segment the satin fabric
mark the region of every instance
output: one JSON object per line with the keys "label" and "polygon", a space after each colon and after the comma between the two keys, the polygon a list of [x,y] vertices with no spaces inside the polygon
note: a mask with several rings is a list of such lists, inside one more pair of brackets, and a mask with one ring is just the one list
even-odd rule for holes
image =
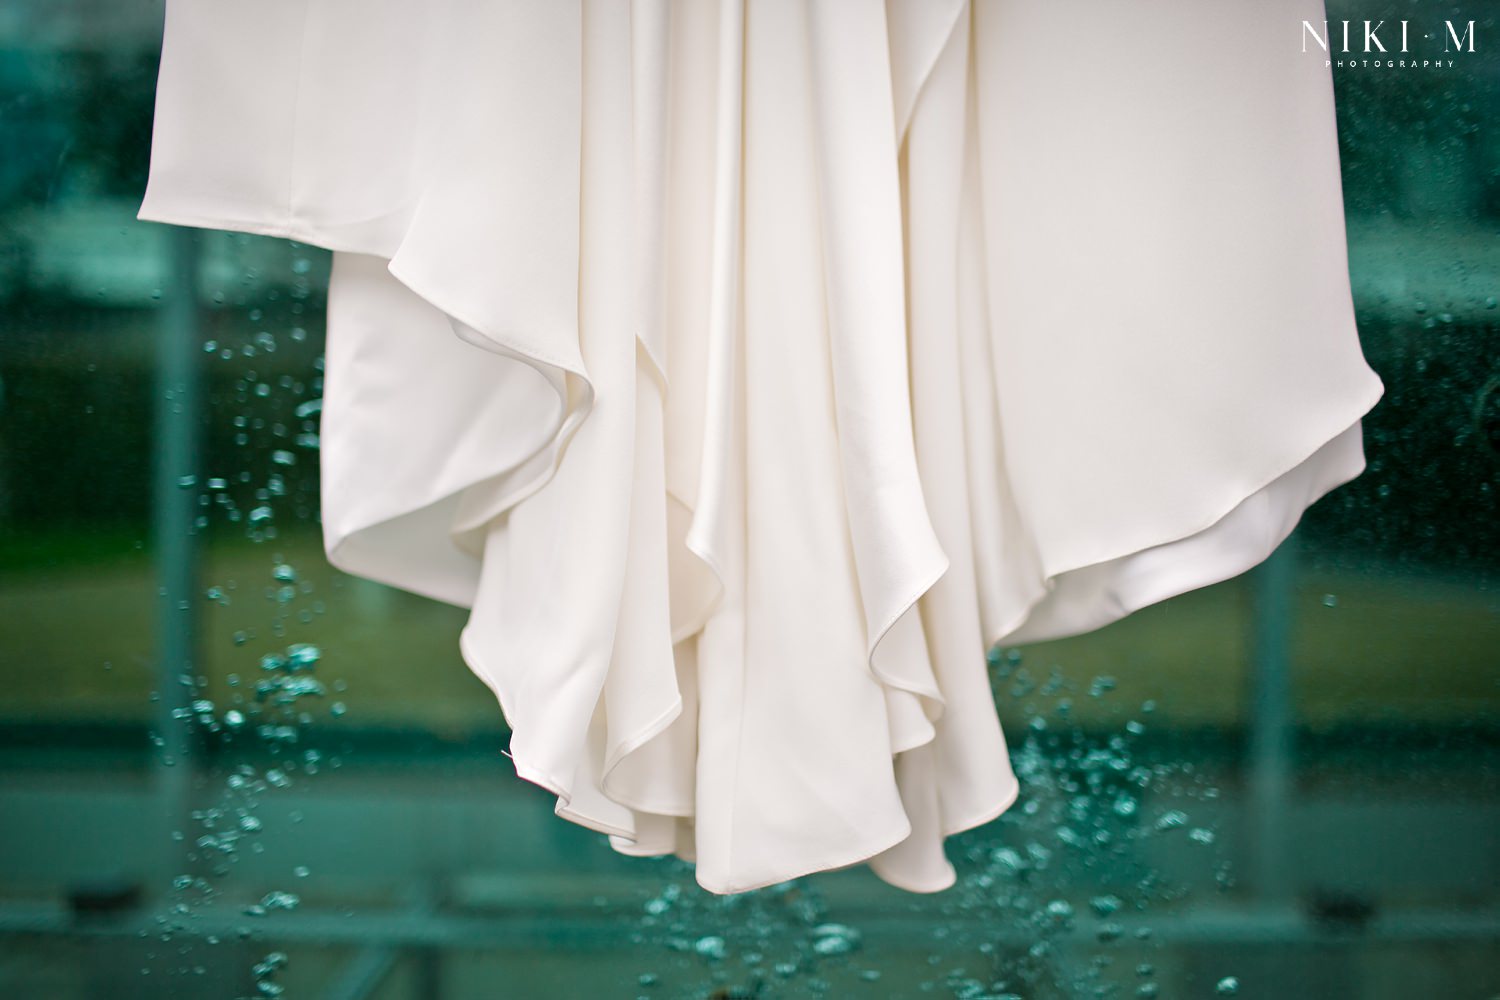
{"label": "satin fabric", "polygon": [[1383,390],[1361,355],[1350,304],[1330,74],[1295,45],[1300,21],[1323,19],[1314,0],[581,0],[257,0],[170,0],[144,219],[284,236],[333,250],[322,439],[323,524],[330,561],[349,572],[473,609],[459,642],[468,665],[493,689],[511,729],[516,773],[557,795],[557,814],[607,834],[620,852],[694,858],[702,886],[726,894],[862,861],[895,886],[933,892],[954,882],[943,838],[999,816],[1019,794],[986,676],[985,647],[1081,634],[1169,596],[1233,576],[1265,558],[1315,499],[1363,470],[1360,420]]}

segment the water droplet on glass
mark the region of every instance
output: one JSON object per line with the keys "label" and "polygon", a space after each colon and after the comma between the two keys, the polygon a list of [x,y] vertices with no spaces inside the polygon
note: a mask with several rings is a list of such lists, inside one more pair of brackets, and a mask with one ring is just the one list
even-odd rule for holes
{"label": "water droplet on glass", "polygon": [[316,646],[309,644],[296,644],[288,648],[287,655],[287,661],[290,669],[294,671],[301,670],[312,670],[321,657],[320,649]]}
{"label": "water droplet on glass", "polygon": [[847,954],[856,949],[860,942],[860,933],[853,928],[842,924],[831,923],[817,926],[813,931],[813,950],[818,954],[824,956],[833,956]]}
{"label": "water droplet on glass", "polygon": [[1164,831],[1181,827],[1187,823],[1187,817],[1181,810],[1170,810],[1159,817],[1153,827],[1158,831]]}

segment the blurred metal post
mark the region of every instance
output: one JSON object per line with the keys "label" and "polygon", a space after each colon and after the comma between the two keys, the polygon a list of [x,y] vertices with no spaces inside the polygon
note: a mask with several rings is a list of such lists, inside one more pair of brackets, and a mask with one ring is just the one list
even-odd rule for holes
{"label": "blurred metal post", "polygon": [[173,226],[167,230],[168,280],[156,345],[153,495],[153,535],[158,593],[156,635],[158,703],[154,725],[160,740],[156,780],[161,822],[167,835],[182,832],[182,842],[168,838],[161,862],[172,872],[181,871],[186,853],[192,775],[190,722],[177,710],[187,708],[195,694],[190,681],[196,674],[198,629],[196,509],[198,462],[202,416],[199,386],[199,337],[197,327],[197,243],[194,231]]}
{"label": "blurred metal post", "polygon": [[1283,901],[1290,895],[1293,884],[1288,826],[1293,785],[1293,711],[1290,670],[1292,610],[1297,560],[1297,540],[1294,532],[1253,573],[1254,601],[1251,659],[1251,715],[1247,751],[1249,820],[1244,827],[1250,834],[1249,857],[1253,889],[1264,901]]}

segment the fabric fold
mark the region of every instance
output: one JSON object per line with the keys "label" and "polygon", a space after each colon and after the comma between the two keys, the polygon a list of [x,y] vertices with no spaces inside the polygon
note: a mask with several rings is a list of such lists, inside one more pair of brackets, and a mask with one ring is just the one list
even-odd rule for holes
{"label": "fabric fold", "polygon": [[1308,505],[1364,468],[1360,421],[1383,390],[1359,351],[1346,268],[1331,85],[1326,68],[1283,45],[1279,26],[1315,14],[1312,0],[1112,6],[1087,0],[717,0],[510,0],[409,5],[392,0],[169,0],[145,219],[282,236],[332,249],[321,477],[325,547],[340,569],[472,609],[458,645],[508,721],[516,773],[555,794],[557,815],[606,835],[621,854],[687,857],[706,889],[729,894],[859,862],[903,890],[935,892],[954,883],[944,838],[999,817],[1021,794],[991,693],[985,647],[1075,635],[1254,566],[1289,534]]}

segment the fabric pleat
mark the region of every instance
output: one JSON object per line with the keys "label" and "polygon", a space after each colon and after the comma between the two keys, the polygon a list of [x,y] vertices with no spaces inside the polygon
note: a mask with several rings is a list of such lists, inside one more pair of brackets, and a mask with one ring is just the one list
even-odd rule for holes
{"label": "fabric pleat", "polygon": [[346,571],[472,609],[458,645],[508,720],[516,773],[556,795],[558,815],[604,834],[622,854],[684,856],[708,890],[730,894],[861,861],[900,888],[934,892],[954,883],[943,840],[1001,815],[1021,794],[992,698],[985,648],[1077,634],[1254,566],[1289,534],[1308,505],[1364,469],[1360,421],[1383,391],[1360,353],[1349,294],[1330,75],[1282,39],[1284,25],[1322,17],[1317,0],[714,0],[260,0],[169,0],[145,219],[283,236],[332,249],[322,453],[323,523],[329,560]]}

